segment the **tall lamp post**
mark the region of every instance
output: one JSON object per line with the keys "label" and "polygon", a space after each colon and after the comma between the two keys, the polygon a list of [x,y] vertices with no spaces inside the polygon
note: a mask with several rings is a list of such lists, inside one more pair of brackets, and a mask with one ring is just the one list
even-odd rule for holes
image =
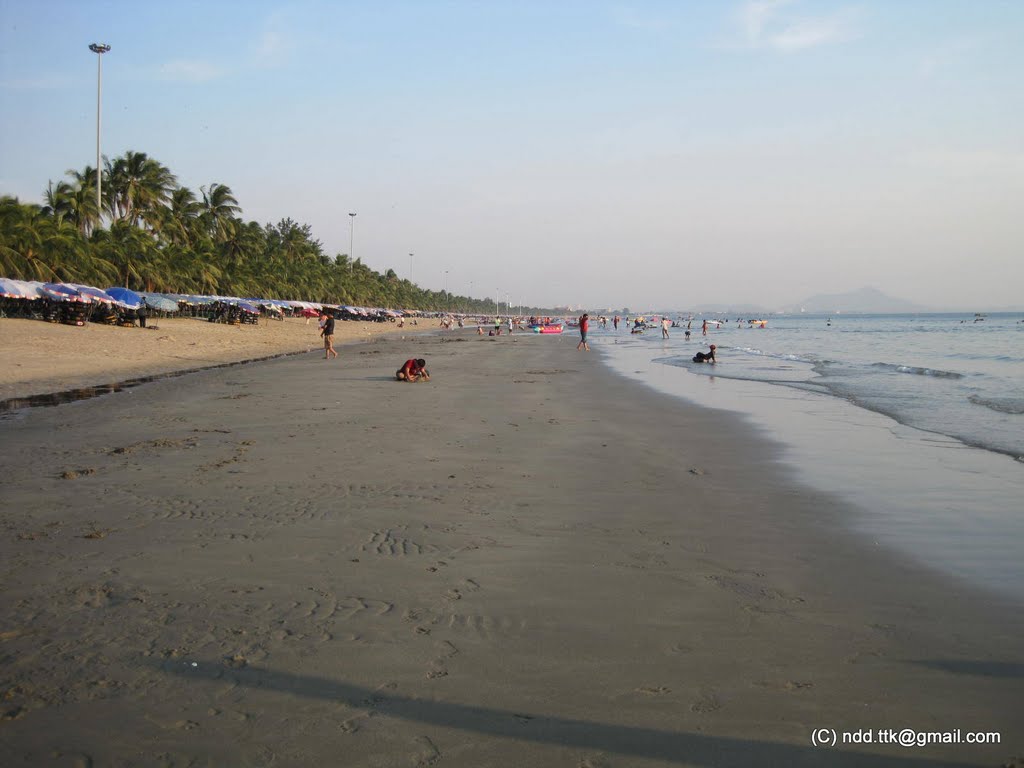
{"label": "tall lamp post", "polygon": [[101,126],[102,63],[102,54],[111,50],[111,45],[94,43],[89,45],[89,49],[97,55],[97,124],[96,147],[96,168],[97,174],[96,191],[97,213],[98,218],[102,216],[101,193],[101,150],[100,146]]}
{"label": "tall lamp post", "polygon": [[352,271],[354,263],[354,221],[357,214],[354,212],[349,212],[350,222],[350,249],[349,253],[350,267],[350,272]]}
{"label": "tall lamp post", "polygon": [[413,260],[414,254],[409,252],[410,264],[410,274],[409,279],[410,283],[413,283]]}
{"label": "tall lamp post", "polygon": [[447,313],[450,306],[450,301],[447,290],[447,286],[448,270],[444,270],[443,290],[445,297],[445,309]]}

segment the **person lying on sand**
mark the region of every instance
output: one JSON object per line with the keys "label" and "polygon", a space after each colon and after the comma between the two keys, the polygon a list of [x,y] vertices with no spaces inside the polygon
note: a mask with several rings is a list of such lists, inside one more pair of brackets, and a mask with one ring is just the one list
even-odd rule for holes
{"label": "person lying on sand", "polygon": [[420,380],[425,381],[430,381],[429,373],[425,367],[425,359],[410,359],[405,362],[402,368],[396,372],[396,379],[400,381],[416,382]]}
{"label": "person lying on sand", "polygon": [[699,352],[692,358],[693,362],[702,363],[707,362],[714,363],[716,362],[715,355],[716,345],[713,344],[709,346],[709,352],[707,353]]}

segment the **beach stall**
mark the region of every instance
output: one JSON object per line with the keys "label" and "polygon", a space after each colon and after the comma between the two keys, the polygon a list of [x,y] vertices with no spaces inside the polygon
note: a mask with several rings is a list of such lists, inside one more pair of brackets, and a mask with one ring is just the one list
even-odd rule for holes
{"label": "beach stall", "polygon": [[42,296],[41,283],[5,278],[0,278],[0,317],[32,317],[34,309]]}
{"label": "beach stall", "polygon": [[43,319],[52,322],[79,326],[83,326],[88,319],[90,306],[94,301],[89,295],[81,293],[77,288],[63,283],[43,283],[41,289],[44,300],[42,308]]}

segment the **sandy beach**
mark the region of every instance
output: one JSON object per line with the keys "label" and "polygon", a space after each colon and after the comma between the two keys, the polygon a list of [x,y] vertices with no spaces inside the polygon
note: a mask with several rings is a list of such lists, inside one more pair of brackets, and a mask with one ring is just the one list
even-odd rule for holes
{"label": "sandy beach", "polygon": [[[770,439],[734,416],[687,405],[614,375],[595,353],[577,353],[575,336],[359,335],[369,341],[339,348],[340,360],[325,362],[317,352],[187,374],[62,406],[19,411],[0,418],[0,763],[6,766],[1024,766],[1024,617],[1018,605],[903,560],[844,526],[844,506],[829,495],[804,488],[779,464],[764,461]],[[316,324],[294,321],[208,330],[205,323],[178,320],[159,329],[78,329],[38,324],[40,337],[7,334],[11,322],[2,320],[5,398],[226,361],[317,348]],[[425,384],[398,384],[393,372],[410,355],[426,358],[434,380]],[[86,338],[126,367],[86,367]],[[904,746],[884,742],[900,733],[939,734],[942,742]],[[203,332],[233,335],[184,343],[186,322]],[[998,743],[965,743],[971,733],[998,734]],[[135,339],[157,353],[128,352]]]}
{"label": "sandy beach", "polygon": [[[0,370],[0,400],[109,384],[137,378],[274,356],[323,349],[316,319],[288,318],[281,321],[261,319],[258,325],[229,325],[191,318],[150,318],[146,328],[126,328],[90,323],[82,327],[44,323],[37,320],[6,318],[0,321],[0,347],[5,357],[5,364]],[[402,329],[395,323],[340,321],[336,324],[335,345],[339,345],[393,334],[406,335],[439,327],[438,319],[419,319],[416,326],[407,323]]]}

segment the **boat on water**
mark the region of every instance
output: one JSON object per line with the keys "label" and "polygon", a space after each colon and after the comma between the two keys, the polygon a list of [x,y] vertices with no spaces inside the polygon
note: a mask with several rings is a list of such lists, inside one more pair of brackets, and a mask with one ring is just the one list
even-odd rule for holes
{"label": "boat on water", "polygon": [[563,326],[560,324],[536,324],[528,326],[532,332],[546,334],[559,334],[563,332]]}

